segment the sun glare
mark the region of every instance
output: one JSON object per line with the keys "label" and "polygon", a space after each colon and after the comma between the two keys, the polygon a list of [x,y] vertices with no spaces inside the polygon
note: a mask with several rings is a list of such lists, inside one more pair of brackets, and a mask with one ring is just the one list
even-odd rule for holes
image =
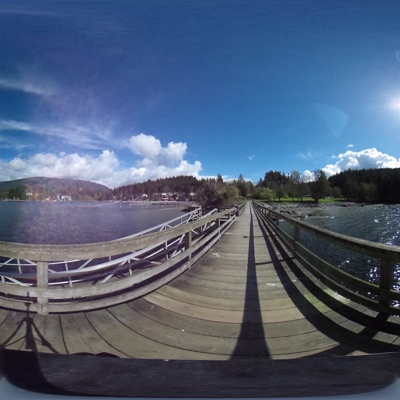
{"label": "sun glare", "polygon": [[394,100],[389,103],[389,108],[393,110],[400,110],[400,100],[398,99]]}

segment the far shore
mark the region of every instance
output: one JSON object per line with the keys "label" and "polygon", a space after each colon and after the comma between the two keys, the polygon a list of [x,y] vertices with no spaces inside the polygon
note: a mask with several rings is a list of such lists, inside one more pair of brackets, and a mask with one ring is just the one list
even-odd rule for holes
{"label": "far shore", "polygon": [[383,204],[369,203],[360,203],[348,201],[344,201],[342,202],[330,202],[324,203],[302,202],[296,202],[268,203],[272,208],[282,213],[288,214],[293,217],[302,219],[308,216],[311,216],[313,211],[321,210],[329,208],[355,207],[376,206],[383,206]]}

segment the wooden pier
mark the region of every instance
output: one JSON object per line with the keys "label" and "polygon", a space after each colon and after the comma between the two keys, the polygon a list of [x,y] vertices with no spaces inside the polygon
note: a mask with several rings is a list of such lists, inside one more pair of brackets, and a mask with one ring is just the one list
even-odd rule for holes
{"label": "wooden pier", "polygon": [[[186,367],[199,375],[191,384],[196,385],[201,377],[210,379],[211,391],[196,392],[197,396],[216,395],[233,395],[232,390],[211,392],[221,387],[215,380],[226,371],[235,372],[225,379],[231,383],[235,373],[246,374],[241,368],[247,369],[252,385],[258,385],[259,391],[245,391],[246,382],[240,379],[240,387],[235,393],[239,395],[297,395],[289,391],[274,392],[267,384],[282,367],[282,373],[288,373],[287,364],[270,364],[274,362],[293,362],[298,374],[304,378],[302,368],[314,368],[314,374],[322,365],[342,365],[344,372],[350,375],[356,359],[364,360],[359,374],[365,372],[366,363],[371,367],[363,377],[367,390],[389,383],[400,374],[400,361],[397,353],[400,349],[400,318],[371,309],[345,298],[323,284],[302,266],[282,243],[274,232],[261,223],[255,208],[249,203],[225,234],[194,265],[167,284],[142,297],[104,308],[77,312],[51,313],[44,315],[0,308],[0,345],[7,359],[17,360],[24,354],[36,354],[42,361],[51,356],[70,355],[58,364],[75,361],[73,369],[78,375],[79,365],[89,362],[83,356],[97,355],[101,361],[91,361],[91,366],[104,365],[104,374],[113,373],[105,369],[125,365],[143,383],[143,372],[137,372],[140,365],[159,370],[161,364],[151,364],[152,360],[164,363],[162,368],[181,374],[187,374]],[[143,391],[131,388],[125,383],[125,392],[115,386],[104,394],[167,395],[180,395],[166,391],[157,383]],[[386,364],[390,370],[376,382],[371,377],[375,367],[370,357],[385,355],[386,361],[378,359],[381,366]],[[136,364],[127,364],[121,359],[136,359]],[[213,369],[219,372],[213,379],[209,375]],[[284,377],[280,377],[280,388],[285,388]],[[191,392],[184,390],[178,393],[188,396]],[[49,366],[54,359],[47,366],[50,375],[55,373]],[[96,393],[91,388],[82,393]],[[303,394],[316,394],[310,389]],[[254,370],[254,365],[259,365],[260,370]],[[61,376],[55,380],[61,385]],[[118,357],[122,364],[115,364]],[[322,364],[314,360],[326,360]],[[190,361],[198,364],[182,364]],[[352,360],[343,364],[343,359]]]}

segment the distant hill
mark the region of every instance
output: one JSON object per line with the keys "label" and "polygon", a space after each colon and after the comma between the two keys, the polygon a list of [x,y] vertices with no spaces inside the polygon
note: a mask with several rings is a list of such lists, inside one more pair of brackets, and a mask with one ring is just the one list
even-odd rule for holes
{"label": "distant hill", "polygon": [[111,198],[111,189],[103,185],[88,181],[82,180],[55,178],[34,177],[29,178],[0,182],[0,198],[24,198],[36,200],[53,199],[57,199],[63,196],[71,197],[74,200],[105,200]]}

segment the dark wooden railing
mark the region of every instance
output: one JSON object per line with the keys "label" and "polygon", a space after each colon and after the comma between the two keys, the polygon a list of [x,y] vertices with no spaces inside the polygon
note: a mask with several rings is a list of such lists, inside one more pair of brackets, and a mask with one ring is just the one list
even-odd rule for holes
{"label": "dark wooden railing", "polygon": [[[325,229],[313,226],[279,211],[265,204],[253,203],[261,222],[276,234],[291,251],[295,258],[310,272],[330,288],[345,297],[378,312],[394,315],[400,315],[400,295],[398,278],[400,258],[400,247],[368,241],[329,231]],[[309,242],[331,244],[331,252],[335,249],[348,250],[364,257],[365,256],[377,260],[378,275],[378,282],[371,282],[357,277],[330,263],[323,254],[316,254]],[[292,229],[285,229],[280,226],[280,221],[285,221]],[[312,241],[308,240],[312,235]]]}

